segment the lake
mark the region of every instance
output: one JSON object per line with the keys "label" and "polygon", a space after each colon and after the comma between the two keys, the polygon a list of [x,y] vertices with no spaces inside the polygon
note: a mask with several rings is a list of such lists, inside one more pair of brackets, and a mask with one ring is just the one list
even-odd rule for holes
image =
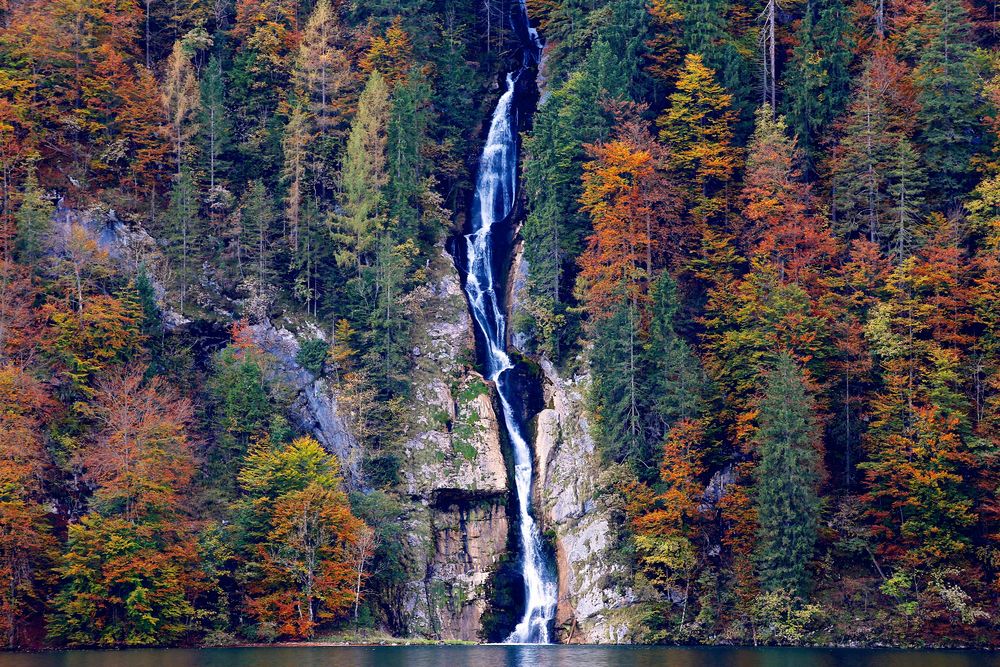
{"label": "lake", "polygon": [[922,651],[843,649],[755,648],[710,647],[699,648],[592,646],[496,646],[336,647],[285,647],[263,648],[132,650],[126,651],[73,651],[26,654],[0,653],[0,667],[444,667],[848,667],[1000,667],[1000,653],[969,651]]}

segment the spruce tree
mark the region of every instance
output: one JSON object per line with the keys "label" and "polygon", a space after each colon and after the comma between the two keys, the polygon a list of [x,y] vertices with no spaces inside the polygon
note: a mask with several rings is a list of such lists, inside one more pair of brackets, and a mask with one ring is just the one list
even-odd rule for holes
{"label": "spruce tree", "polygon": [[276,234],[275,228],[278,217],[272,199],[260,181],[252,181],[243,196],[240,206],[240,230],[239,247],[241,270],[243,277],[254,276],[256,280],[256,289],[261,290],[268,286],[274,270],[274,252],[273,245]]}
{"label": "spruce tree", "polygon": [[929,6],[926,29],[926,34],[918,35],[923,43],[915,72],[918,89],[920,132],[919,138],[923,146],[925,159],[930,168],[930,183],[942,207],[947,207],[968,189],[972,166],[971,160],[979,128],[977,115],[975,73],[972,67],[973,46],[971,40],[971,24],[962,0],[934,0]]}
{"label": "spruce tree", "polygon": [[169,227],[167,232],[171,253],[175,259],[179,261],[179,266],[175,272],[180,282],[179,309],[182,315],[185,311],[188,287],[197,274],[199,249],[202,241],[198,196],[196,185],[189,169],[183,168],[176,180],[171,195],[170,204],[167,214]]}
{"label": "spruce tree", "polygon": [[656,458],[655,446],[647,442],[644,426],[644,413],[641,390],[643,372],[641,366],[643,355],[639,333],[640,312],[635,304],[626,299],[619,302],[610,316],[603,319],[594,326],[593,337],[594,343],[591,355],[592,382],[590,398],[596,420],[595,427],[598,444],[605,458],[611,461],[629,463],[637,474],[653,474],[656,468],[650,464]]}
{"label": "spruce tree", "polygon": [[231,129],[229,115],[225,106],[225,81],[221,63],[217,56],[213,55],[205,66],[200,84],[200,112],[201,154],[210,189],[216,188],[218,176],[226,171],[228,164],[222,158],[229,146]]}
{"label": "spruce tree", "polygon": [[780,353],[771,373],[760,411],[757,439],[760,461],[757,467],[756,504],[759,526],[756,558],[760,579],[765,589],[802,595],[808,591],[810,581],[807,565],[812,557],[817,536],[819,465],[817,442],[819,434],[815,421],[813,400],[806,387],[800,372],[789,353]]}
{"label": "spruce tree", "polygon": [[422,73],[414,71],[406,79],[399,83],[393,92],[387,130],[387,166],[389,177],[387,185],[388,210],[391,218],[395,219],[400,238],[421,239],[428,248],[437,240],[438,229],[424,229],[421,224],[420,207],[421,196],[426,187],[427,165],[424,156],[431,120],[431,86]]}
{"label": "spruce tree", "polygon": [[824,129],[842,114],[847,105],[850,93],[851,74],[850,69],[856,44],[852,34],[851,14],[842,0],[820,0],[818,19],[815,25],[815,42],[820,52],[826,83],[821,100],[821,124]]}
{"label": "spruce tree", "polygon": [[45,198],[44,193],[39,185],[35,170],[32,166],[25,180],[21,203],[15,215],[16,230],[15,247],[19,261],[24,264],[32,264],[42,256],[44,245],[52,227],[53,204]]}
{"label": "spruce tree", "polygon": [[813,143],[823,122],[823,94],[827,85],[827,73],[823,66],[822,58],[815,40],[816,27],[813,18],[813,8],[810,2],[806,7],[800,26],[795,35],[797,42],[792,52],[792,60],[787,69],[785,92],[786,117],[791,130],[798,140],[798,144],[806,156],[811,156],[814,149]]}
{"label": "spruce tree", "polygon": [[704,412],[705,378],[698,359],[688,344],[676,330],[680,307],[676,284],[672,277],[665,270],[654,283],[651,294],[649,335],[644,355],[648,371],[645,375],[643,393],[652,408],[647,414],[651,439],[660,442],[675,422],[682,419],[695,420]]}

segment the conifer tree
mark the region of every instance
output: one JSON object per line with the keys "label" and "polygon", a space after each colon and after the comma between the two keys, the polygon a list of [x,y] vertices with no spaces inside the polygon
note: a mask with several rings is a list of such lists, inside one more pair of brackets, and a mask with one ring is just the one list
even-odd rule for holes
{"label": "conifer tree", "polygon": [[221,158],[229,148],[231,132],[231,123],[225,104],[225,80],[222,63],[214,54],[205,65],[200,83],[200,126],[202,146],[201,150],[208,178],[209,189],[214,190],[217,184],[217,176],[226,170],[228,164]]}
{"label": "conifer tree", "polygon": [[676,330],[680,307],[676,283],[667,271],[663,271],[653,285],[651,298],[649,334],[645,349],[646,369],[643,391],[651,408],[647,413],[647,420],[650,430],[650,440],[657,441],[662,439],[678,420],[698,420],[702,415],[706,406],[707,383],[697,357],[689,345]]}
{"label": "conifer tree", "polygon": [[962,0],[934,0],[929,3],[926,25],[914,27],[922,44],[914,76],[918,87],[920,133],[919,137],[930,172],[933,191],[947,206],[963,193],[967,186],[979,127],[976,108],[975,76],[972,66],[971,24]]}
{"label": "conifer tree", "polygon": [[808,565],[813,556],[817,535],[819,507],[818,488],[820,477],[820,463],[817,445],[819,433],[815,420],[813,400],[791,355],[782,352],[772,369],[768,380],[766,393],[760,407],[760,424],[756,437],[760,460],[756,469],[755,501],[759,526],[756,560],[762,585],[768,590],[803,595],[809,591],[810,579]]}
{"label": "conifer tree", "polygon": [[192,279],[198,274],[198,259],[200,255],[198,251],[202,242],[202,227],[200,219],[198,196],[196,186],[190,170],[185,167],[178,176],[174,184],[167,216],[169,225],[168,232],[172,254],[180,259],[180,265],[177,271],[180,283],[179,311],[183,314],[185,310],[188,288]]}
{"label": "conifer tree", "polygon": [[16,230],[15,247],[18,258],[22,264],[32,265],[41,257],[47,238],[52,226],[52,216],[55,208],[47,198],[39,185],[35,169],[31,168],[26,176],[20,205],[15,215]]}
{"label": "conifer tree", "polygon": [[270,279],[275,269],[274,262],[274,240],[279,235],[275,225],[279,218],[274,208],[274,203],[261,181],[252,181],[242,197],[238,213],[239,221],[238,251],[242,277],[253,276],[255,280],[255,290],[262,290],[270,285]]}
{"label": "conifer tree", "polygon": [[432,93],[429,82],[418,72],[412,72],[393,92],[387,130],[387,212],[398,227],[397,235],[401,238],[419,239],[428,247],[437,241],[437,229],[421,229],[421,198],[427,186],[428,168],[425,159],[425,154],[432,117],[430,108]]}
{"label": "conifer tree", "polygon": [[915,103],[905,83],[907,72],[891,52],[875,52],[867,62],[853,93],[843,124],[843,137],[833,151],[828,167],[831,172],[834,210],[833,225],[837,233],[843,236],[860,233],[889,250],[899,225],[898,211],[901,200],[907,216],[918,213],[921,193],[917,191],[922,181],[919,164],[910,141],[915,113]]}

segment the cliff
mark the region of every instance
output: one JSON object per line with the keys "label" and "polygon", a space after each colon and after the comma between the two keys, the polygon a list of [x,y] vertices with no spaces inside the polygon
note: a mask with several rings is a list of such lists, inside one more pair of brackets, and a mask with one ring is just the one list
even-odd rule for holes
{"label": "cliff", "polygon": [[[412,369],[408,377],[413,391],[403,408],[405,437],[398,451],[399,483],[395,490],[404,510],[398,518],[405,537],[403,560],[407,573],[400,609],[393,611],[400,625],[392,630],[403,634],[437,639],[480,640],[481,619],[488,606],[486,592],[492,570],[506,551],[509,523],[507,513],[508,479],[490,386],[470,365],[474,357],[472,325],[457,272],[443,249],[429,272],[432,277],[407,298],[407,309],[413,328]],[[295,408],[302,428],[309,431],[343,462],[349,485],[366,491],[356,465],[359,445],[339,407],[336,386],[324,378],[317,378],[297,364],[298,340],[289,330],[268,323],[252,326],[258,344],[278,361],[277,378],[296,392]],[[319,331],[303,326],[303,334],[322,335]]]}

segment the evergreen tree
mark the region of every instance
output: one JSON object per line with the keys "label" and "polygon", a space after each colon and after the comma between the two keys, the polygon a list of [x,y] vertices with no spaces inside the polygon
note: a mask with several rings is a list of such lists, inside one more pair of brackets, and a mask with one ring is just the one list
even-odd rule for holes
{"label": "evergreen tree", "polygon": [[176,273],[180,281],[179,311],[184,314],[189,285],[197,276],[200,270],[199,261],[200,255],[198,251],[202,241],[202,225],[200,220],[199,207],[196,185],[189,169],[185,167],[176,180],[171,195],[170,205],[167,214],[169,226],[168,236],[172,255],[181,261]]}
{"label": "evergreen tree", "polygon": [[887,193],[890,203],[887,212],[888,216],[884,228],[884,236],[891,255],[901,262],[923,243],[926,229],[926,203],[924,194],[929,186],[919,155],[908,139],[902,137],[897,146],[895,162],[887,173],[888,179]]}
{"label": "evergreen tree", "polygon": [[859,232],[889,250],[899,225],[898,211],[901,194],[906,211],[918,212],[922,179],[918,160],[910,141],[915,104],[907,91],[905,67],[890,54],[878,52],[868,60],[853,93],[843,125],[843,137],[833,151],[828,167],[831,173],[834,209],[833,226],[838,234],[846,236]]}
{"label": "evergreen tree", "polygon": [[651,440],[655,442],[662,440],[677,420],[698,420],[705,411],[706,381],[698,359],[688,344],[676,330],[680,307],[675,280],[664,270],[654,284],[651,297],[649,334],[644,356],[646,369],[643,391],[651,408],[647,413]]}
{"label": "evergreen tree", "polygon": [[230,141],[231,123],[225,104],[225,80],[222,63],[218,57],[213,55],[205,66],[200,84],[200,111],[201,153],[209,181],[209,189],[213,190],[217,185],[217,177],[226,171],[229,165],[222,157],[228,150]]}
{"label": "evergreen tree", "polygon": [[813,399],[807,390],[800,371],[789,354],[781,353],[771,371],[765,395],[760,407],[760,425],[756,436],[760,459],[756,469],[757,477],[755,499],[759,526],[756,559],[762,584],[767,590],[806,595],[810,584],[808,566],[815,548],[819,509],[818,486],[820,478],[818,446],[819,431],[815,422]]}
{"label": "evergreen tree", "polygon": [[25,179],[21,203],[15,215],[16,230],[15,249],[20,262],[27,265],[32,265],[41,257],[52,226],[52,218],[55,207],[46,197],[38,182],[36,171],[32,168]]}
{"label": "evergreen tree", "polygon": [[431,87],[422,74],[414,70],[408,78],[400,83],[393,92],[387,130],[387,162],[388,178],[387,185],[388,213],[398,227],[397,234],[402,238],[419,239],[426,249],[438,241],[439,229],[423,229],[420,206],[429,175],[425,157],[431,120]]}
{"label": "evergreen tree", "polygon": [[930,172],[932,190],[947,207],[966,191],[971,173],[971,162],[979,131],[977,114],[975,73],[972,66],[973,46],[971,40],[971,25],[962,0],[934,0],[929,4],[926,26],[914,27],[922,44],[914,76],[918,87],[920,133],[919,137]]}
{"label": "evergreen tree", "polygon": [[792,51],[792,57],[786,72],[785,99],[786,115],[790,127],[805,155],[811,157],[815,149],[814,142],[826,119],[823,98],[828,82],[828,74],[824,67],[823,59],[815,40],[818,32],[814,22],[812,2],[807,5],[799,27],[795,34],[796,43]]}
{"label": "evergreen tree", "polygon": [[595,420],[594,425],[598,444],[606,460],[629,463],[638,476],[648,476],[653,468],[650,462],[655,460],[654,443],[647,441],[644,419],[642,388],[643,369],[641,365],[643,354],[639,332],[640,312],[632,301],[624,299],[614,304],[607,316],[593,326],[591,361],[593,376],[590,393],[590,401]]}
{"label": "evergreen tree", "polygon": [[820,139],[846,107],[850,93],[851,74],[849,69],[853,58],[854,45],[849,13],[841,0],[810,0],[806,5],[800,25],[795,34],[796,44],[792,51],[792,57],[786,69],[785,108],[789,124],[807,161],[807,175],[815,171],[814,161],[818,156]]}
{"label": "evergreen tree", "polygon": [[590,226],[578,203],[582,191],[581,180],[587,155],[584,146],[604,138],[610,130],[611,120],[600,109],[604,101],[627,99],[628,78],[618,75],[614,65],[616,59],[607,41],[597,41],[591,50],[583,71],[573,73],[565,84],[553,91],[535,115],[532,133],[525,141],[524,185],[530,209],[522,231],[525,241],[525,256],[529,269],[530,308],[539,347],[558,360],[572,345],[577,335],[576,315],[571,309],[575,258],[581,251]]}
{"label": "evergreen tree", "polygon": [[821,62],[825,75],[826,84],[821,99],[821,127],[825,129],[844,112],[850,96],[851,73],[850,68],[853,61],[856,47],[850,13],[843,0],[820,0],[818,4],[818,19],[815,25],[815,42],[821,54]]}
{"label": "evergreen tree", "polygon": [[275,228],[279,217],[274,208],[272,199],[261,181],[251,181],[242,198],[238,212],[239,220],[238,253],[241,277],[255,277],[255,288],[258,292],[268,287],[275,270],[274,261],[274,241],[278,234]]}

